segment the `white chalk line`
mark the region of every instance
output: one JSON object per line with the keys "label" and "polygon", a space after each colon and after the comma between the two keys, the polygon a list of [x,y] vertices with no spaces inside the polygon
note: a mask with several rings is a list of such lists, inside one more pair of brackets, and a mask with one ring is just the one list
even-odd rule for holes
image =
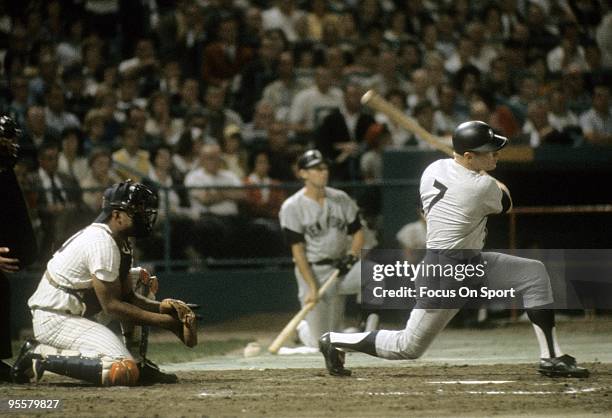
{"label": "white chalk line", "polygon": [[474,385],[495,384],[499,384],[514,383],[517,381],[503,380],[450,380],[448,381],[431,381],[426,383],[433,384],[455,384]]}

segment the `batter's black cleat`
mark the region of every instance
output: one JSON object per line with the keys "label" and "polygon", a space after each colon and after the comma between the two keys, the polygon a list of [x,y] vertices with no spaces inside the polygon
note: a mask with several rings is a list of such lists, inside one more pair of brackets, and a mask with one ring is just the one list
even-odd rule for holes
{"label": "batter's black cleat", "polygon": [[344,368],[345,354],[344,352],[334,347],[330,340],[329,332],[322,335],[319,340],[319,348],[324,357],[326,367],[330,375],[335,376],[351,376],[351,371]]}
{"label": "batter's black cleat", "polygon": [[583,378],[587,378],[589,375],[589,369],[578,367],[575,358],[567,354],[562,356],[553,358],[544,358],[540,360],[538,372],[548,377],[560,377]]}
{"label": "batter's black cleat", "polygon": [[42,370],[34,370],[34,357],[33,350],[37,345],[36,341],[32,339],[28,339],[24,343],[21,348],[18,356],[14,364],[11,369],[11,378],[14,383],[22,384],[29,383],[33,378],[37,380],[42,376]]}
{"label": "batter's black cleat", "polygon": [[156,364],[149,360],[146,359],[139,363],[140,374],[139,377],[139,385],[151,385],[159,383],[167,384],[171,384],[178,383],[178,378],[175,374],[167,373],[162,372]]}

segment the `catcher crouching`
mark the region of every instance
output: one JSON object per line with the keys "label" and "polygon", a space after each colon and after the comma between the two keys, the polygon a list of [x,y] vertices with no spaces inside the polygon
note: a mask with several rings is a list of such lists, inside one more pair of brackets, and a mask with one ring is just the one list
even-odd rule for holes
{"label": "catcher crouching", "polygon": [[[13,380],[18,384],[40,379],[45,370],[104,386],[174,383],[179,379],[174,375],[161,372],[158,367],[146,358],[148,327],[153,326],[169,330],[176,334],[185,345],[192,347],[197,344],[197,330],[196,317],[189,305],[174,299],[166,299],[160,302],[153,300],[157,285],[156,278],[149,276],[145,269],[132,268],[132,251],[128,237],[146,237],[152,231],[157,215],[157,197],[151,190],[141,184],[129,180],[114,185],[105,191],[102,212],[94,222],[68,239],[50,260],[37,289],[28,302],[33,318],[34,339],[25,342],[12,369]],[[111,318],[121,321],[123,340],[105,325]],[[135,325],[140,325],[141,342],[135,342]]]}

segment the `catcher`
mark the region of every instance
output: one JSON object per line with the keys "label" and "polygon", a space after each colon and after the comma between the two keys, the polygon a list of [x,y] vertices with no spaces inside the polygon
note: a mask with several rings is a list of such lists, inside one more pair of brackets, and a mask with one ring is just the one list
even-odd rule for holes
{"label": "catcher", "polygon": [[[131,345],[129,337],[133,325],[152,326],[168,329],[176,334],[186,346],[192,347],[197,344],[196,317],[188,305],[180,301],[169,299],[158,302],[149,298],[154,291],[150,278],[139,269],[132,269],[132,252],[128,237],[146,237],[151,232],[157,216],[157,197],[146,186],[129,180],[114,185],[105,191],[102,212],[94,222],[68,239],[50,260],[37,289],[28,302],[33,318],[34,339],[25,342],[12,369],[13,380],[17,383],[26,383],[33,379],[39,380],[45,370],[105,386],[177,382],[176,376],[162,373],[156,366],[144,358],[143,345],[146,352],[146,339],[141,346],[141,361],[137,362],[127,347]],[[100,314],[121,321],[126,342],[92,317]],[[147,291],[135,292],[135,282],[143,283],[143,278],[146,283]]]}

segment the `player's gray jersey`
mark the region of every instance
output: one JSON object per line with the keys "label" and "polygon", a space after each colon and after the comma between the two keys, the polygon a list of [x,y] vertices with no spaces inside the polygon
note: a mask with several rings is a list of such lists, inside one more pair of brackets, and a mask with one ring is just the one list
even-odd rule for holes
{"label": "player's gray jersey", "polygon": [[427,248],[436,249],[483,249],[486,232],[486,224],[488,215],[502,212],[502,199],[503,193],[493,178],[485,174],[481,174],[463,167],[453,159],[441,159],[428,166],[421,177],[420,188],[421,199],[427,222]]}
{"label": "player's gray jersey", "polygon": [[358,208],[354,201],[344,192],[326,186],[323,205],[319,205],[316,201],[306,196],[304,188],[294,194],[283,203],[279,215],[282,228],[302,236],[305,243],[306,258],[312,263],[326,259],[337,259],[345,255],[348,249],[348,242],[346,238],[350,233],[351,225],[359,224],[358,213]]}
{"label": "player's gray jersey", "polygon": [[[107,224],[95,223],[80,231],[67,240],[61,248],[56,252],[47,265],[47,272],[58,285],[72,289],[87,289],[92,288],[92,276],[104,281],[113,281],[118,278],[121,259],[120,250]],[[76,315],[80,315],[84,309],[83,305],[77,297],[63,290],[52,286],[44,275],[35,293],[30,297],[28,304],[31,309],[42,309],[60,311],[64,312],[69,311]]]}

